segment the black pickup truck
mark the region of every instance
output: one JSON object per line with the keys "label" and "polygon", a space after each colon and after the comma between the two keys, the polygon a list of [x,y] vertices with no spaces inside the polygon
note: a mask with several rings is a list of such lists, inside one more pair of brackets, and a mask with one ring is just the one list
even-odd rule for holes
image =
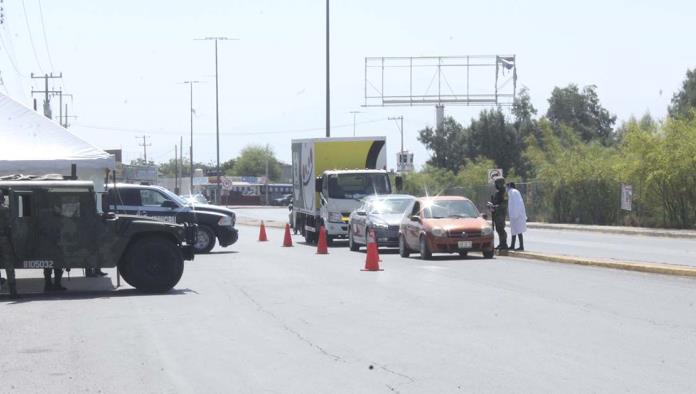
{"label": "black pickup truck", "polygon": [[235,227],[236,217],[235,213],[230,209],[213,205],[188,203],[175,194],[164,188],[159,186],[132,184],[122,184],[108,185],[107,199],[103,206],[103,210],[118,213],[146,216],[173,223],[194,223],[198,225],[194,247],[195,253],[209,253],[215,245],[216,237],[221,247],[226,247],[235,243],[238,238],[238,231]]}

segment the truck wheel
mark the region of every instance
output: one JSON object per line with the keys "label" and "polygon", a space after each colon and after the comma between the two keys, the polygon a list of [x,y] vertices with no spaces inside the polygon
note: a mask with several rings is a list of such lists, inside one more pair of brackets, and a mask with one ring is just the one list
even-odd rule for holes
{"label": "truck wheel", "polygon": [[212,250],[215,245],[215,234],[213,230],[209,227],[205,225],[198,225],[196,235],[196,240],[193,245],[195,253],[200,254],[204,254],[208,253]]}
{"label": "truck wheel", "polygon": [[358,251],[360,246],[356,243],[355,242],[353,237],[352,230],[349,229],[349,250],[352,251]]}
{"label": "truck wheel", "polygon": [[136,241],[128,249],[119,266],[122,276],[126,282],[137,289],[142,291],[155,293],[168,291],[176,285],[182,276],[184,267],[184,261],[180,248],[172,241],[162,237],[148,237]]}
{"label": "truck wheel", "polygon": [[492,259],[494,256],[494,250],[490,250],[488,251],[484,250],[482,253],[484,258],[487,259]]}
{"label": "truck wheel", "polygon": [[428,249],[427,242],[425,236],[421,236],[420,241],[420,255],[421,259],[425,260],[429,260],[432,258],[432,254],[430,250]]}

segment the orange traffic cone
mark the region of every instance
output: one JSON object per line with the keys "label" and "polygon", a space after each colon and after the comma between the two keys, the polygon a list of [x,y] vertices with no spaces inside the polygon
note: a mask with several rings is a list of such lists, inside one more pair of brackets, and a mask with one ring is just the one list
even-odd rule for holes
{"label": "orange traffic cone", "polygon": [[259,241],[263,242],[268,241],[266,233],[265,226],[263,221],[261,221],[259,236],[258,242]]}
{"label": "orange traffic cone", "polygon": [[282,246],[285,247],[293,247],[289,224],[286,223],[285,230],[285,232],[283,244]]}
{"label": "orange traffic cone", "polygon": [[365,268],[361,271],[383,271],[379,266],[380,259],[377,244],[375,238],[375,234],[373,229],[370,229],[368,236],[367,245],[367,252],[366,257]]}
{"label": "orange traffic cone", "polygon": [[328,254],[328,247],[327,242],[326,231],[323,225],[320,227],[319,238],[317,245],[317,254]]}

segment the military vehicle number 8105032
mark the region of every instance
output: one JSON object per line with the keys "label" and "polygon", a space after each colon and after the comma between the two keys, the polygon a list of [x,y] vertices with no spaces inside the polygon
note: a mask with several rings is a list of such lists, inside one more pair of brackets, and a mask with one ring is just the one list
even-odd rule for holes
{"label": "military vehicle number 8105032", "polygon": [[25,260],[23,263],[23,267],[26,268],[53,268],[54,264],[55,263],[51,260]]}

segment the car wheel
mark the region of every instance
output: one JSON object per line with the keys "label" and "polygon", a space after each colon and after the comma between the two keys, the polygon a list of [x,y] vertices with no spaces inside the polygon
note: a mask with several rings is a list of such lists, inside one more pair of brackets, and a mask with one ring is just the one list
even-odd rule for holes
{"label": "car wheel", "polygon": [[482,253],[484,258],[488,259],[492,259],[494,256],[494,250],[486,251],[484,250]]}
{"label": "car wheel", "polygon": [[420,237],[420,255],[421,259],[426,260],[430,260],[432,256],[432,254],[427,245],[426,237],[424,235]]}
{"label": "car wheel", "polygon": [[460,257],[467,257],[468,255],[468,251],[460,251],[459,254]]}
{"label": "car wheel", "polygon": [[352,230],[349,230],[349,247],[350,251],[358,251],[360,246],[356,243],[355,244],[354,238],[352,232]]}
{"label": "car wheel", "polygon": [[147,292],[165,292],[173,288],[178,282],[183,274],[184,262],[181,251],[175,243],[168,239],[161,237],[148,237],[135,241],[128,249],[119,266],[119,270],[127,283],[139,290]]}
{"label": "car wheel", "polygon": [[399,238],[399,253],[401,257],[406,258],[410,256],[410,252],[407,245],[406,244],[405,238],[402,234]]}
{"label": "car wheel", "polygon": [[204,254],[208,253],[212,250],[215,245],[215,234],[211,228],[205,225],[198,225],[196,235],[196,240],[194,243],[194,251],[199,254]]}

